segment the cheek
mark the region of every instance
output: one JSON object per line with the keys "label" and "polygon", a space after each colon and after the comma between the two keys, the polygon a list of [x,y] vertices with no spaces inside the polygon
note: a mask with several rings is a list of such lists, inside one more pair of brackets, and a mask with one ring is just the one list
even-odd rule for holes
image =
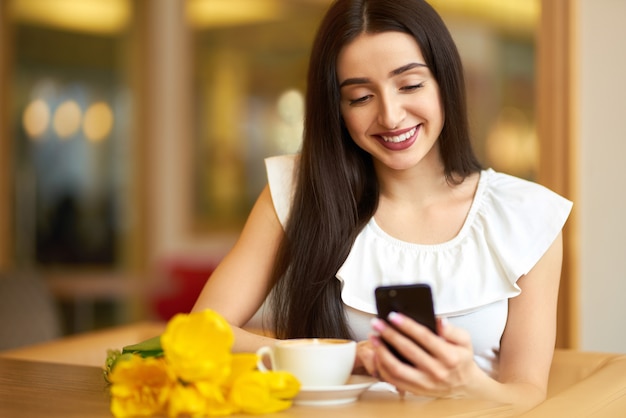
{"label": "cheek", "polygon": [[425,101],[418,103],[414,104],[411,108],[411,112],[422,117],[427,120],[428,120],[431,125],[436,125],[440,124],[443,125],[445,117],[444,110],[442,105],[440,101],[435,98],[429,101]]}
{"label": "cheek", "polygon": [[346,127],[353,139],[363,135],[367,130],[370,125],[371,120],[369,116],[365,109],[350,109],[341,113]]}
{"label": "cheek", "polygon": [[440,120],[442,127],[445,121],[445,112],[442,99],[441,98],[439,94],[437,94],[436,105],[435,111],[437,116]]}
{"label": "cheek", "polygon": [[354,138],[358,135],[359,128],[358,127],[358,120],[354,118],[355,117],[351,114],[347,114],[343,113],[342,116],[343,121],[346,128],[351,137]]}

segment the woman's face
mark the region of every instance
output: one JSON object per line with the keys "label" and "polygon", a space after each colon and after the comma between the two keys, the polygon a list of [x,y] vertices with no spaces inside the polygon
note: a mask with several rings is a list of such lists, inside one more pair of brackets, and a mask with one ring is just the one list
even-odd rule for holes
{"label": "woman's face", "polygon": [[427,66],[417,43],[410,35],[399,32],[385,32],[373,34],[362,34],[342,49],[338,57],[337,72],[341,96],[341,112],[349,133],[357,145],[372,155],[377,165],[381,164],[395,170],[404,170],[417,166],[425,159],[440,165],[439,150],[435,145],[443,127],[444,119],[438,84]]}

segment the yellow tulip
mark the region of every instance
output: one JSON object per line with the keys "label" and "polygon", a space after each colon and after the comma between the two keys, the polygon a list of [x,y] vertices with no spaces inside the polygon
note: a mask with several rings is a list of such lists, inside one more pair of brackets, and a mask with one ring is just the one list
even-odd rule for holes
{"label": "yellow tulip", "polygon": [[221,390],[218,386],[204,382],[200,382],[192,384],[186,385],[181,384],[175,387],[170,396],[168,412],[170,417],[187,416],[195,417],[214,416],[221,416],[230,415],[236,411],[233,406],[227,403]]}
{"label": "yellow tulip", "polygon": [[273,372],[262,373],[267,381],[271,392],[274,397],[282,399],[289,399],[295,397],[298,393],[301,387],[300,382],[290,373],[282,371],[275,371]]}
{"label": "yellow tulip", "polygon": [[234,340],[234,335],[227,321],[213,310],[206,310],[189,314],[178,314],[169,321],[165,331],[161,337],[161,344],[166,358],[175,374],[186,383],[202,380],[206,380],[218,383],[222,382],[230,375],[231,355],[231,350]]}
{"label": "yellow tulip", "polygon": [[243,412],[253,414],[263,414],[281,411],[290,407],[292,402],[288,399],[296,395],[300,387],[299,383],[291,374],[280,372],[272,372],[266,373],[258,371],[251,371],[242,374],[234,381],[229,396],[229,401]]}
{"label": "yellow tulip", "polygon": [[171,391],[168,407],[168,415],[171,417],[177,417],[182,415],[195,417],[204,415],[206,401],[193,385],[187,386],[180,384]]}
{"label": "yellow tulip", "polygon": [[235,380],[241,375],[248,372],[255,370],[257,367],[258,356],[254,353],[236,353],[232,355],[231,362],[231,372],[228,378],[224,383],[224,387],[230,388]]}
{"label": "yellow tulip", "polygon": [[114,416],[119,417],[148,416],[163,412],[171,390],[175,383],[175,378],[170,372],[162,358],[142,358],[138,356],[133,356],[126,360],[118,362],[108,376],[111,385],[110,389],[111,397],[111,411]]}
{"label": "yellow tulip", "polygon": [[105,364],[105,376],[111,384],[111,412],[117,417],[135,417],[167,414],[171,417],[186,416],[198,417],[205,416],[222,416],[241,412],[253,414],[260,414],[280,411],[291,407],[291,399],[299,392],[300,384],[293,375],[285,372],[261,372],[256,369],[258,355],[251,353],[231,353],[234,340],[233,332],[226,320],[214,311],[208,310],[201,312],[177,315],[169,321],[165,331],[161,336],[125,348],[125,355],[118,351],[110,351]]}

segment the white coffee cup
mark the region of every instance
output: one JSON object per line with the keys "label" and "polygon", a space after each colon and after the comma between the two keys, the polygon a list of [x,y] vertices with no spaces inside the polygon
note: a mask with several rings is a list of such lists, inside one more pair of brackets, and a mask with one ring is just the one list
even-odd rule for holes
{"label": "white coffee cup", "polygon": [[264,361],[265,357],[269,358],[272,370],[286,371],[292,373],[300,382],[303,387],[313,387],[336,386],[344,385],[350,378],[356,355],[356,342],[347,339],[311,338],[303,338],[299,339],[290,339],[278,341],[272,346],[261,347],[257,352],[259,357],[258,368],[262,371],[267,371]]}

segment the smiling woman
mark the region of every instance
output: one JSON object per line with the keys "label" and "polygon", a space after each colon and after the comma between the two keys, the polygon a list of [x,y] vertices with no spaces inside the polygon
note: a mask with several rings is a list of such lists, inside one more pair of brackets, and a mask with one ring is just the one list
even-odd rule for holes
{"label": "smiling woman", "polygon": [[[437,153],[430,153],[443,127],[443,117],[438,83],[427,66],[420,50],[410,36],[396,32],[388,32],[377,35],[364,34],[342,50],[337,60],[338,71],[337,75],[341,91],[341,110],[347,128],[353,140],[365,151],[376,157],[374,161],[380,162],[394,169],[400,170],[429,154],[439,160]],[[368,137],[374,137],[378,141],[372,142]]]}
{"label": "smiling woman", "polygon": [[[549,370],[554,348],[556,306],[562,258],[562,231],[573,203],[541,185],[481,166],[470,140],[463,65],[452,36],[440,16],[425,0],[336,0],[322,19],[312,46],[307,79],[303,143],[298,155],[283,155],[266,159],[268,183],[257,199],[238,241],[211,276],[193,310],[216,309],[236,328],[235,350],[251,350],[267,342],[242,328],[269,297],[269,325],[277,339],[315,337],[350,338],[359,341],[359,351],[354,366],[395,386],[399,390],[430,397],[465,397],[511,404],[519,413],[545,400]],[[438,317],[437,334],[398,311],[376,320],[375,290],[381,286],[426,283],[433,289],[435,312]],[[408,361],[403,364],[388,350],[389,344]]]}

